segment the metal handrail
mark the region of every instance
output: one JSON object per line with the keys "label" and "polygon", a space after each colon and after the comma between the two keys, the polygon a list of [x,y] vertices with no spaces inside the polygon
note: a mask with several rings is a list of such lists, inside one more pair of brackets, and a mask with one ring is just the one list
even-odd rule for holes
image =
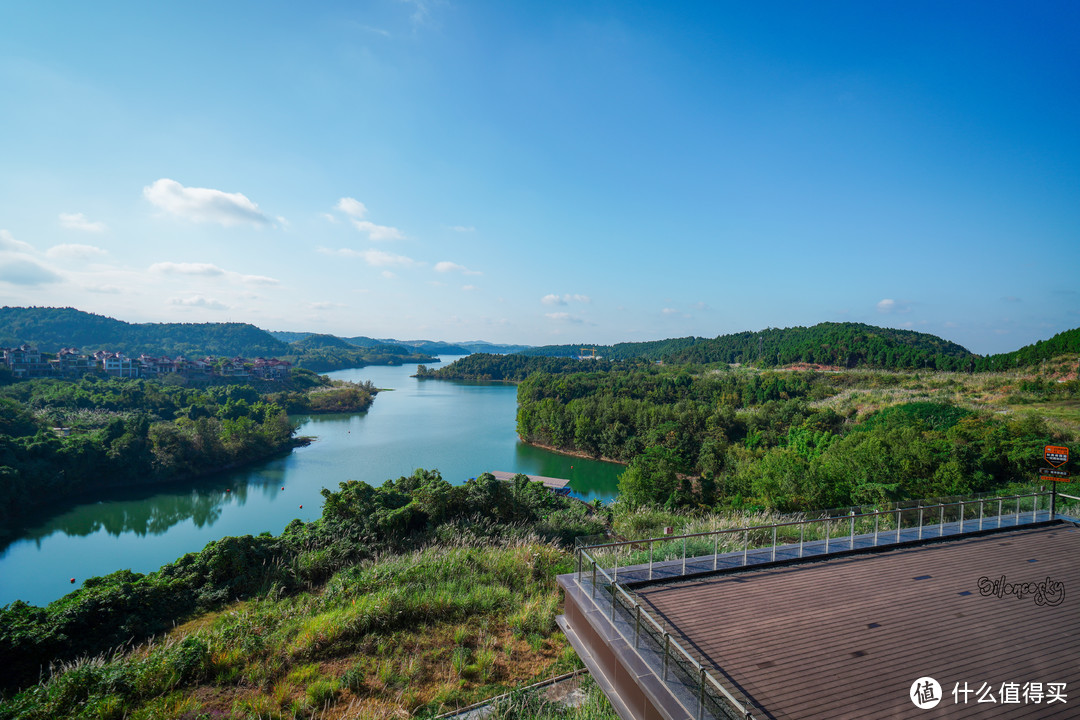
{"label": "metal handrail", "polygon": [[[705,698],[704,683],[706,678],[740,716],[746,720],[752,720],[752,713],[730,693],[716,678],[673,637],[623,585],[614,580],[586,549],[582,548],[578,551],[592,566],[594,577],[597,571],[605,579],[612,597],[611,614],[612,625],[622,638],[637,652],[641,620],[646,620],[664,640],[660,650],[663,655],[664,681],[667,673],[667,654],[673,646],[694,668],[698,677],[698,703],[696,718],[703,718]],[[633,611],[635,630],[633,639],[626,636],[614,621],[617,593],[621,593]],[[689,715],[693,713],[677,695],[672,696]],[[594,578],[592,592],[594,597],[598,585]]]}
{"label": "metal handrail", "polygon": [[[816,523],[825,523],[844,520],[902,514],[907,511],[941,509],[957,506],[963,507],[975,503],[984,503],[990,500],[1018,500],[1029,497],[1033,498],[1051,496],[1049,490],[1024,494],[1007,496],[998,496],[907,508],[895,508],[887,510],[814,518],[808,518],[764,525],[731,528],[681,535],[672,535],[583,546],[578,549],[587,549],[594,550],[606,548],[613,548],[676,540],[683,540],[716,535],[745,532]],[[1058,492],[1058,496],[1069,497],[1062,494]]]}

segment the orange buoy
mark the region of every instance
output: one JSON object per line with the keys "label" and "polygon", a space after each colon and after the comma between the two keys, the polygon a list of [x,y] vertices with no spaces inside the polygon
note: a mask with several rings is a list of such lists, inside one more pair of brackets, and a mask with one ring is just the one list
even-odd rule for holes
{"label": "orange buoy", "polygon": [[282,492],[285,488],[283,487],[281,487]]}
{"label": "orange buoy", "polygon": [[300,507],[301,510],[303,506],[302,505],[298,506]]}
{"label": "orange buoy", "polygon": [[76,580],[73,576],[73,578],[70,578],[70,583],[73,584],[77,581]]}

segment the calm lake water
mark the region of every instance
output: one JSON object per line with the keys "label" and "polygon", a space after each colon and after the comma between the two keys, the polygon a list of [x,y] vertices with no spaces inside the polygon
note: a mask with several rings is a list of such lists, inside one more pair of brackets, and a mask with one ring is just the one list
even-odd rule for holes
{"label": "calm lake water", "polygon": [[[298,434],[317,438],[311,445],[243,470],[179,485],[102,493],[23,520],[20,539],[0,550],[0,606],[19,599],[41,606],[75,589],[84,579],[125,568],[145,573],[224,536],[270,532],[277,535],[291,519],[314,520],[321,514],[321,488],[337,489],[338,483],[352,478],[377,485],[420,468],[438,469],[449,483],[460,484],[484,471],[503,470],[571,479],[570,489],[580,498],[610,500],[615,497],[620,465],[563,456],[519,443],[515,432],[516,386],[412,379],[416,366],[372,367],[328,373],[331,377],[356,381],[370,380],[379,388],[393,389],[378,394],[369,412],[358,414],[301,416]],[[457,358],[443,355],[446,364]]]}

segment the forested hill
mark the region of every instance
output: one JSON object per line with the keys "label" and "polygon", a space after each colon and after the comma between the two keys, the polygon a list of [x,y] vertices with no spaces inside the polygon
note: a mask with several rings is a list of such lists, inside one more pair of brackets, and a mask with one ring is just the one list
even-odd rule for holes
{"label": "forested hill", "polygon": [[[595,346],[597,355],[616,360],[637,358],[675,363],[737,363],[773,366],[804,362],[846,367],[909,368],[926,368],[948,370],[972,370],[978,357],[960,345],[926,333],[877,327],[859,323],[822,323],[814,326],[744,332],[720,336],[714,339],[690,337],[639,343],[624,343],[608,346]],[[576,356],[588,351],[589,345],[542,346],[524,351],[525,355]]]}
{"label": "forested hill", "polygon": [[1072,354],[1080,354],[1080,327],[1057,334],[1048,340],[1039,341],[1012,352],[993,355],[979,358],[976,363],[976,368],[981,371],[1006,369],[1029,366],[1063,355]]}
{"label": "forested hill", "polygon": [[438,369],[419,366],[415,377],[426,378],[484,381],[497,381],[520,382],[533,373],[538,372],[553,374],[561,374],[588,371],[610,371],[616,367],[612,361],[602,359],[584,361],[574,358],[560,357],[527,356],[522,354],[500,355],[485,353],[474,353]]}
{"label": "forested hill", "polygon": [[45,352],[55,352],[61,348],[73,347],[89,353],[99,350],[121,351],[128,355],[148,354],[197,356],[202,355],[255,357],[260,356],[273,357],[290,353],[290,347],[263,330],[246,323],[156,323],[134,324],[70,308],[4,307],[0,309],[0,346],[9,347],[27,343]]}

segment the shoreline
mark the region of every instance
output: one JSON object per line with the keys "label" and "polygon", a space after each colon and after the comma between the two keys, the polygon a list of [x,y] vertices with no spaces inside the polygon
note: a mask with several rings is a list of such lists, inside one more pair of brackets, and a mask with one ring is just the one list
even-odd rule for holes
{"label": "shoreline", "polygon": [[615,459],[604,456],[595,456],[580,450],[569,450],[550,445],[530,441],[526,440],[519,435],[518,437],[519,441],[527,445],[545,450],[565,456],[574,457],[616,464],[626,467],[629,463],[625,461]]}

